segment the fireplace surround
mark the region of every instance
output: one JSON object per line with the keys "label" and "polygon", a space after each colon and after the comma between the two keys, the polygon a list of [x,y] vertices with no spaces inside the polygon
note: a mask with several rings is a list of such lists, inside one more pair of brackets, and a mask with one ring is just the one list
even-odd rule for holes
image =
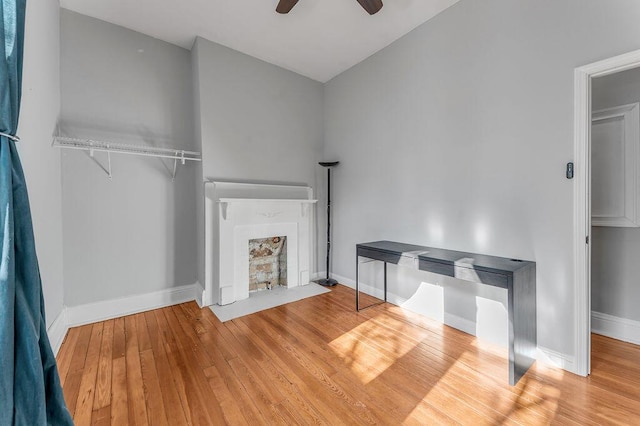
{"label": "fireplace surround", "polygon": [[273,185],[227,182],[205,182],[205,286],[203,296],[203,305],[219,304],[223,305],[248,298],[250,277],[249,256],[249,241],[263,238],[286,237],[287,280],[286,287],[292,287],[308,284],[315,269],[315,206],[316,200],[312,199],[312,188],[304,186]]}

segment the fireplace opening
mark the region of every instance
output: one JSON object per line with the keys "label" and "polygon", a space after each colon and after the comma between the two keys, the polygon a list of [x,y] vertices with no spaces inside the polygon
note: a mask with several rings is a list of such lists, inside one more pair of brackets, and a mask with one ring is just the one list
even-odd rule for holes
{"label": "fireplace opening", "polygon": [[269,290],[277,286],[282,286],[287,287],[287,259],[286,236],[273,236],[273,237],[257,239],[250,239],[248,244],[249,254],[249,292],[253,292],[265,290]]}

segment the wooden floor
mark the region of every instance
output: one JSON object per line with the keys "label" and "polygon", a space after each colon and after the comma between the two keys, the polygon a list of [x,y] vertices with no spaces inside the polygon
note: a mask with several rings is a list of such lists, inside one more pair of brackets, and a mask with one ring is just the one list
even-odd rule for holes
{"label": "wooden floor", "polygon": [[388,304],[355,313],[354,291],[339,285],[329,293],[222,323],[207,309],[200,310],[193,302],[71,329],[57,357],[66,400],[77,425],[100,424],[124,425],[317,424],[470,424],[615,424],[640,425],[640,347],[593,335],[593,374],[587,379],[536,363],[515,388],[507,385],[507,350],[484,346],[471,336]]}

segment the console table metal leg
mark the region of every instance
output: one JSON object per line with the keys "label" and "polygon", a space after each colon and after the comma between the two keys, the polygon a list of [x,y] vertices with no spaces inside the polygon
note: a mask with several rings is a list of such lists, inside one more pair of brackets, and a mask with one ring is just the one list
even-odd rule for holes
{"label": "console table metal leg", "polygon": [[[366,256],[359,256],[356,249],[356,263],[355,286],[356,312],[360,312],[360,301],[359,278],[359,271],[360,257],[367,259]],[[373,303],[363,307],[362,310],[387,302],[387,262],[384,262],[384,302]],[[376,259],[367,258],[372,261],[377,261]],[[366,261],[362,263],[367,263]]]}
{"label": "console table metal leg", "polygon": [[384,302],[387,302],[387,262],[384,262]]}
{"label": "console table metal leg", "polygon": [[359,309],[359,279],[358,275],[359,271],[359,263],[358,256],[356,253],[356,273],[355,282],[356,302],[356,310],[358,313]]}

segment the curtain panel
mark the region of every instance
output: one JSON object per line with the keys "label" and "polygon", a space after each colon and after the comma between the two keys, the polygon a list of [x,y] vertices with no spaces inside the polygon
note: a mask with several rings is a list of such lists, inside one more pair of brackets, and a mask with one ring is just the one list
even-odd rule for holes
{"label": "curtain panel", "polygon": [[55,359],[47,335],[42,288],[35,246],[27,189],[22,168],[16,148],[16,135],[20,106],[26,0],[2,0],[0,27],[2,57],[0,61],[0,425],[73,425],[64,401]]}

